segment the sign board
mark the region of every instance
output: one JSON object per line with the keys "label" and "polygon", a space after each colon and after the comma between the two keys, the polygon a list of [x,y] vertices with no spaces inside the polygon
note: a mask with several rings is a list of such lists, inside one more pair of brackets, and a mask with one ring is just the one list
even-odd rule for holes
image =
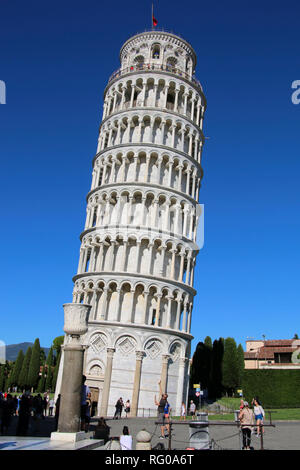
{"label": "sign board", "polygon": [[193,388],[198,389],[196,388],[200,388],[200,384],[195,384],[194,383]]}
{"label": "sign board", "polygon": [[201,393],[200,392],[196,392],[195,394],[198,398],[199,397]]}

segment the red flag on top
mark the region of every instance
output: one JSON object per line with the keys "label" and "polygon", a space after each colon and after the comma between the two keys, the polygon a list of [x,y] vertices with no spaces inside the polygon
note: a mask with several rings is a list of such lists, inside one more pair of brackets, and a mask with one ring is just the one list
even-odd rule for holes
{"label": "red flag on top", "polygon": [[157,20],[154,16],[153,9],[153,3],[152,6],[152,23],[153,27],[157,26],[158,22]]}

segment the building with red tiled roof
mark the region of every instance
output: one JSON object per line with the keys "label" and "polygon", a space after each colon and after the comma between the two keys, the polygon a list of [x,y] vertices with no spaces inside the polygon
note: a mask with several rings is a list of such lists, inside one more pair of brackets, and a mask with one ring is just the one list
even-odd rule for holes
{"label": "building with red tiled roof", "polygon": [[282,369],[300,369],[300,339],[293,339],[291,340],[250,340],[246,341],[246,350],[244,353],[245,369],[279,368]]}

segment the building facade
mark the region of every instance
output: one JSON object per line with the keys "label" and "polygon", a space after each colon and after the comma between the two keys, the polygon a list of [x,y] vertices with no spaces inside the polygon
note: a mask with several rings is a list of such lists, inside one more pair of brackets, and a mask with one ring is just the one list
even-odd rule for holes
{"label": "building facade", "polygon": [[290,340],[252,340],[246,341],[246,350],[244,353],[245,369],[300,369],[300,339],[292,339]]}
{"label": "building facade", "polygon": [[[174,34],[150,30],[132,37],[122,46],[120,53],[121,68],[111,76],[104,92],[104,105],[96,155],[93,161],[92,183],[87,198],[87,213],[85,227],[82,233],[78,271],[74,278],[73,302],[92,305],[84,342],[87,346],[84,369],[99,416],[113,415],[118,397],[131,400],[131,415],[156,415],[154,396],[159,394],[159,382],[168,395],[173,412],[179,413],[182,401],[187,401],[193,299],[196,293],[193,285],[197,251],[197,227],[200,214],[198,203],[200,184],[203,174],[201,162],[204,137],[202,129],[206,102],[200,83],[194,76],[197,56],[189,43]],[[59,389],[62,375],[61,369],[58,380]]]}

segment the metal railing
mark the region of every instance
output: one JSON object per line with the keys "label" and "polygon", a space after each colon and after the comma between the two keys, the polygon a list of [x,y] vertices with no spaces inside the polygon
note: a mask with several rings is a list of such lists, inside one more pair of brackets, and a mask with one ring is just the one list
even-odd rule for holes
{"label": "metal railing", "polygon": [[120,68],[113,73],[109,78],[108,83],[117,78],[127,74],[139,71],[163,71],[168,72],[183,78],[191,81],[199,87],[202,92],[202,87],[200,81],[194,76],[192,76],[185,72],[171,65],[158,64],[150,63],[146,64],[145,62],[140,64],[136,64],[125,68]]}

